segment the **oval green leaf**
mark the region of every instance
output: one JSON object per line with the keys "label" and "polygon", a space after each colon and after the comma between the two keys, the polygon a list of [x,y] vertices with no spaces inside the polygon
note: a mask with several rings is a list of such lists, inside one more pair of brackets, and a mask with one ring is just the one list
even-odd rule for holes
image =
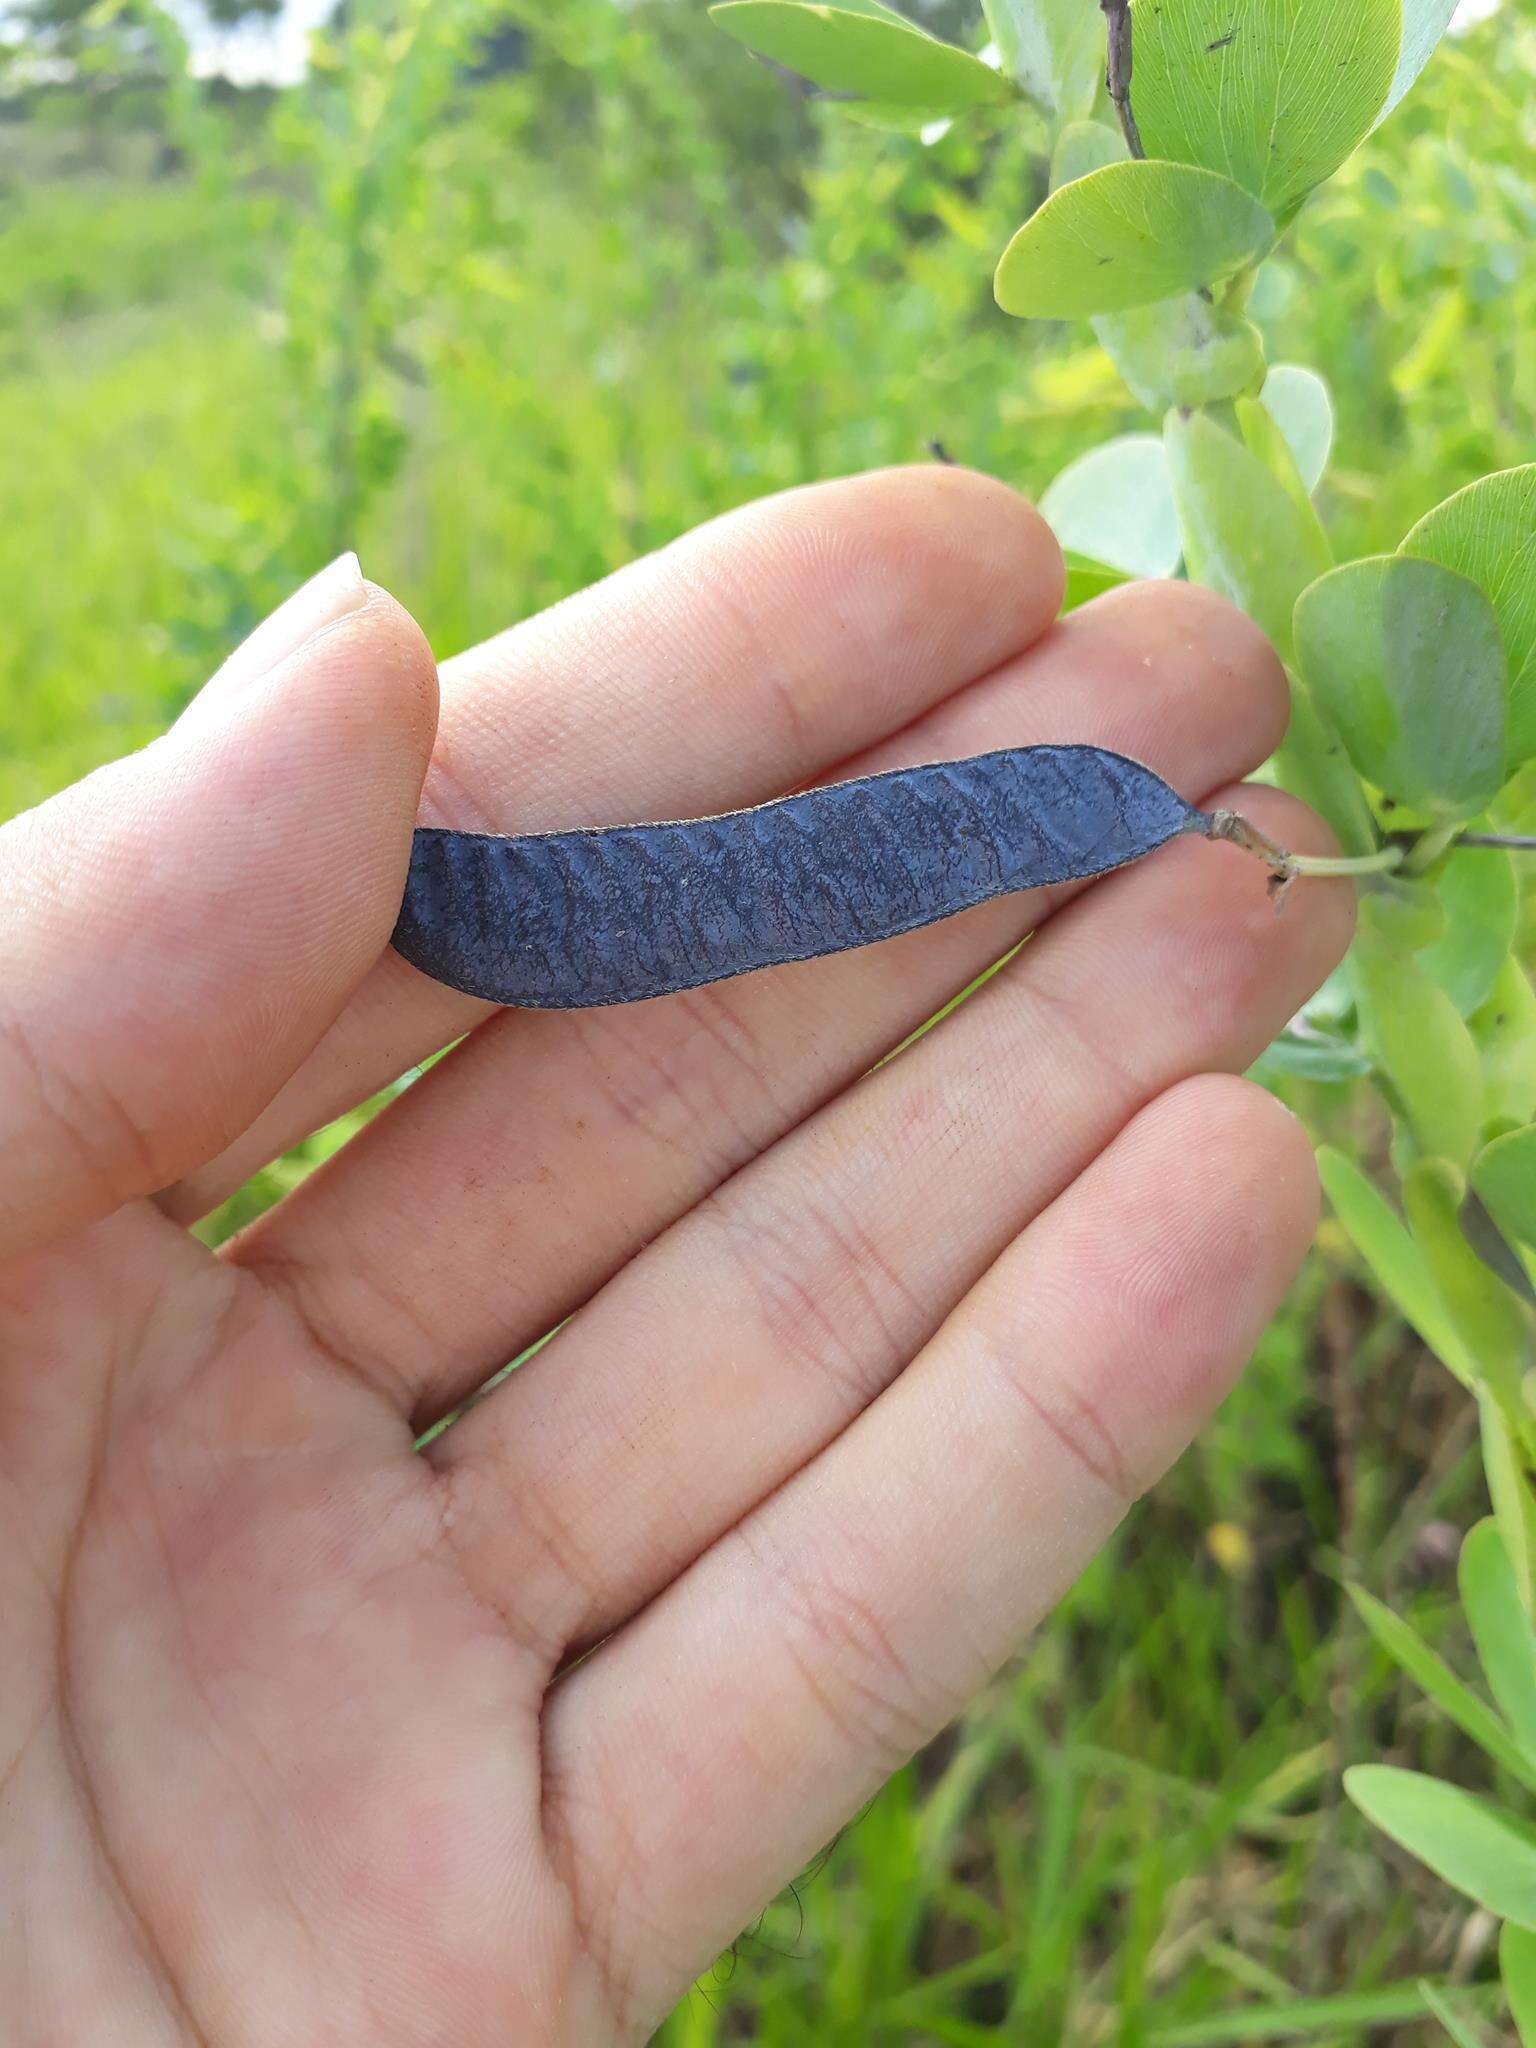
{"label": "oval green leaf", "polygon": [[1401,553],[1438,562],[1476,583],[1491,601],[1499,622],[1508,663],[1508,742],[1511,768],[1536,755],[1536,463],[1490,475],[1455,494],[1425,516],[1402,543]]}
{"label": "oval green leaf", "polygon": [[1277,364],[1269,371],[1261,391],[1261,401],[1276,422],[1289,447],[1304,488],[1309,493],[1315,490],[1324,472],[1332,444],[1334,428],[1333,407],[1325,380],[1313,370],[1297,364]]}
{"label": "oval green leaf", "polygon": [[1351,955],[1363,1036],[1401,1102],[1418,1143],[1426,1154],[1465,1169],[1477,1144],[1481,1126],[1483,1093],[1481,1063],[1469,1029],[1450,999],[1413,956],[1404,953],[1374,929],[1366,915]]}
{"label": "oval green leaf", "polygon": [[1459,1788],[1420,1774],[1380,1765],[1362,1765],[1344,1774],[1345,1792],[1370,1821],[1454,1887],[1500,1917],[1528,1929],[1536,1929],[1536,1830],[1523,1820]]}
{"label": "oval green leaf", "polygon": [[1484,1067],[1484,1123],[1523,1124],[1536,1120],[1536,993],[1521,963],[1511,955],[1503,963],[1487,998],[1468,1022]]}
{"label": "oval green leaf", "polygon": [[1401,0],[1255,0],[1235,8],[1230,0],[1138,0],[1134,8],[1134,104],[1147,153],[1221,173],[1259,198],[1280,221],[1347,158],[1370,131],[1392,88],[1401,50]]}
{"label": "oval green leaf", "polygon": [[1469,1353],[1476,1361],[1479,1389],[1518,1422],[1523,1406],[1519,1383],[1526,1349],[1524,1311],[1500,1278],[1493,1273],[1473,1245],[1463,1221],[1467,1181],[1457,1166],[1442,1158],[1419,1157],[1408,1166],[1402,1182],[1404,1208],[1416,1243]]}
{"label": "oval green leaf", "polygon": [[1277,779],[1283,787],[1307,802],[1329,822],[1344,853],[1359,855],[1377,850],[1377,828],[1362,782],[1350,763],[1340,737],[1300,676],[1293,674],[1291,721],[1275,761]]}
{"label": "oval green leaf", "polygon": [[1419,877],[1404,877],[1400,872],[1371,879],[1369,885],[1372,921],[1378,931],[1400,949],[1417,954],[1445,936],[1449,924],[1445,905],[1431,882]]}
{"label": "oval green leaf", "polygon": [[1250,1077],[1265,1082],[1284,1076],[1321,1083],[1350,1081],[1366,1077],[1371,1071],[1370,1061],[1349,1042],[1336,1036],[1305,1035],[1290,1027],[1274,1039],[1248,1070]]}
{"label": "oval green leaf", "polygon": [[1257,389],[1264,372],[1263,342],[1252,322],[1192,292],[1135,309],[1096,317],[1092,323],[1097,338],[1133,395],[1150,410],[1161,413],[1171,407],[1192,408],[1217,403]]}
{"label": "oval green leaf", "polygon": [[1509,854],[1489,849],[1468,849],[1450,858],[1435,887],[1448,919],[1443,933],[1422,951],[1422,963],[1447,992],[1464,1017],[1469,1017],[1485,1000],[1514,941],[1519,909],[1514,863]]}
{"label": "oval green leaf", "polygon": [[998,266],[994,285],[999,306],[1020,317],[1074,318],[1147,304],[1225,277],[1259,255],[1273,239],[1274,224],[1261,205],[1226,179],[1182,164],[1124,161],[1107,165],[1058,188],[1013,237]]}
{"label": "oval green leaf", "polygon": [[1378,124],[1394,109],[1423,71],[1455,13],[1459,0],[1404,0],[1402,37],[1397,67],[1387,99],[1377,118]]}
{"label": "oval green leaf", "polygon": [[1086,119],[1068,123],[1059,130],[1051,160],[1050,183],[1053,191],[1094,171],[1127,159],[1128,152],[1120,133],[1103,122]]}
{"label": "oval green leaf", "polygon": [[1486,1680],[1508,1726],[1527,1757],[1536,1760],[1536,1633],[1526,1615],[1498,1526],[1491,1517],[1478,1523],[1464,1539],[1459,1564],[1459,1589]]}
{"label": "oval green leaf", "polygon": [[1301,594],[1295,609],[1295,638],[1300,665],[1317,699],[1330,714],[1359,773],[1392,799],[1442,818],[1465,819],[1485,807],[1504,780],[1506,662],[1494,609],[1475,583],[1434,562],[1403,556],[1378,556],[1347,564],[1320,578]]}
{"label": "oval green leaf", "polygon": [[755,53],[781,64],[831,91],[850,92],[875,102],[948,113],[1007,98],[1013,89],[1007,79],[967,51],[943,42],[896,14],[855,4],[834,7],[803,0],[724,0],[710,9],[711,18],[723,30]]}
{"label": "oval green leaf", "polygon": [[1068,465],[1045,490],[1038,505],[1064,550],[1078,551],[1131,577],[1167,577],[1177,568],[1181,552],[1179,527],[1162,440],[1152,434],[1129,434],[1100,445]]}
{"label": "oval green leaf", "polygon": [[1291,650],[1291,617],[1297,596],[1328,564],[1326,542],[1309,507],[1304,513],[1262,461],[1204,414],[1172,412],[1165,423],[1165,439],[1186,564],[1191,577],[1226,596],[1251,615],[1286,656]]}
{"label": "oval green leaf", "polygon": [[1536,1615],[1536,1502],[1531,1491],[1525,1454],[1505,1413],[1487,1391],[1478,1390],[1480,1432],[1484,1470],[1493,1509],[1515,1577],[1521,1603],[1529,1615]]}
{"label": "oval green leaf", "polygon": [[858,125],[879,131],[919,137],[926,142],[937,141],[952,124],[952,118],[944,109],[903,105],[871,100],[836,99],[823,102],[833,113]]}
{"label": "oval green leaf", "polygon": [[1409,1231],[1372,1182],[1343,1154],[1326,1145],[1318,1150],[1319,1174],[1330,1204],[1381,1289],[1430,1349],[1464,1382],[1470,1384],[1476,1370],[1442,1298]]}
{"label": "oval green leaf", "polygon": [[[1195,291],[1125,311],[1095,316],[1093,331],[1133,395],[1150,410],[1161,413],[1174,406],[1191,408],[1215,403],[1258,388],[1264,376],[1264,346],[1257,329],[1243,315],[1222,309]],[[1052,158],[1051,183],[1053,190],[1108,164],[1125,160],[1127,150],[1119,132],[1100,121],[1084,120],[1061,129]]]}
{"label": "oval green leaf", "polygon": [[1536,1124],[1528,1124],[1495,1139],[1477,1155],[1470,1173],[1471,1183],[1499,1227],[1508,1236],[1536,1249]]}
{"label": "oval green leaf", "polygon": [[1078,0],[982,0],[986,20],[1006,70],[1033,99],[1056,114],[1060,123],[1076,122],[1089,113],[1099,86],[1104,64],[1103,23],[1093,8],[1080,5]]}

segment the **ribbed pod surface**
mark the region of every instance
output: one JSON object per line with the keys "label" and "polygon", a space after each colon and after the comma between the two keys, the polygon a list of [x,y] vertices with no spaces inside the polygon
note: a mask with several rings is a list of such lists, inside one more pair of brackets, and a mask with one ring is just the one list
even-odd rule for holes
{"label": "ribbed pod surface", "polygon": [[696,820],[499,838],[423,827],[414,836],[408,884],[393,943],[408,960],[436,979],[499,1004],[545,1008],[594,1007],[666,994],[751,970],[862,946],[945,917],[995,896],[1110,871],[1205,823],[1204,817],[1144,766],[1104,749],[1067,745],[1010,749],[809,790],[751,809]]}

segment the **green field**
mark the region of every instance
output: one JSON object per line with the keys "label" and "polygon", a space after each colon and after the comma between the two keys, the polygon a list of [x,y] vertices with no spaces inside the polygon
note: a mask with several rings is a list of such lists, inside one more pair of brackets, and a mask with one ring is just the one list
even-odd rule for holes
{"label": "green field", "polygon": [[[990,264],[1043,179],[1038,134],[974,128],[927,149],[811,109],[709,32],[698,6],[667,0],[622,15],[599,0],[570,0],[529,42],[530,69],[473,83],[423,72],[424,115],[393,158],[392,114],[352,105],[352,127],[316,138],[295,108],[237,107],[211,161],[167,160],[141,118],[102,123],[57,94],[0,129],[0,817],[160,731],[233,643],[297,581],[350,542],[447,655],[737,502],[803,480],[923,455],[929,441],[1035,491],[1073,454],[1141,419],[1083,330],[1017,325],[990,303]],[[1330,1222],[1291,1303],[1211,1431],[1131,1519],[1021,1662],[904,1772],[680,2008],[659,2037],[673,2048],[933,2043],[1132,2048],[1442,2042],[1414,1980],[1461,1983],[1492,2044],[1493,1925],[1367,1828],[1338,1789],[1346,1763],[1388,1757],[1482,1788],[1487,1766],[1373,1651],[1340,1588],[1356,1574],[1471,1671],[1454,1595],[1455,1535],[1485,1510],[1470,1401],[1364,1286],[1342,1233]],[[1440,52],[1409,105],[1309,209],[1253,310],[1275,357],[1318,364],[1332,380],[1340,419],[1325,507],[1342,553],[1394,546],[1417,516],[1464,481],[1536,454],[1536,165],[1529,84],[1536,67],[1536,6],[1521,0]],[[1305,1107],[1371,1160],[1385,1143],[1378,1104],[1315,1087]],[[230,1212],[249,1214],[332,1138],[276,1168]],[[344,334],[339,311],[362,279],[362,310]]]}

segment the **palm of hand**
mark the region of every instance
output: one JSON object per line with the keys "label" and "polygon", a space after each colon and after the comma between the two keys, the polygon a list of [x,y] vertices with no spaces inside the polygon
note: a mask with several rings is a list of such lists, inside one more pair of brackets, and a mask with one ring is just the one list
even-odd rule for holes
{"label": "palm of hand", "polygon": [[65,1253],[35,1262],[6,1315],[25,1314],[35,1352],[7,1362],[6,1694],[7,1838],[55,2028],[35,2037],[63,2042],[430,2042],[601,2038],[596,1968],[584,1955],[573,1899],[541,1818],[539,1715],[547,1671],[464,1579],[444,1524],[444,1493],[389,1407],[315,1348],[259,1281],[205,1259],[161,1217],[118,1216]]}
{"label": "palm of hand", "polygon": [[[1,1856],[12,1911],[0,1953],[4,1998],[28,2041],[246,2045],[640,2040],[712,1954],[1014,1646],[1217,1398],[1301,1254],[1315,1198],[1300,1136],[1257,1090],[1200,1075],[1244,1065],[1338,954],[1349,909],[1332,890],[1277,926],[1257,868],[1190,846],[1064,902],[999,905],[867,953],[600,1017],[488,1016],[382,955],[432,732],[432,673],[403,615],[341,574],[316,617],[271,621],[166,741],[0,832],[0,1064],[0,1492]],[[1136,752],[1200,797],[1268,752],[1280,710],[1274,664],[1243,623],[1196,592],[1133,590],[1055,628],[1052,548],[1020,502],[971,476],[920,472],[827,487],[751,508],[452,669],[424,803],[436,821],[500,829],[724,807],[821,772],[1071,735]],[[217,1258],[180,1228],[262,1158],[465,1030],[467,1040],[289,1200]],[[1025,956],[941,1031],[861,1084],[877,1057],[1047,911]],[[551,1348],[419,1454],[416,1430],[569,1315]],[[1307,827],[1264,797],[1283,837]]]}

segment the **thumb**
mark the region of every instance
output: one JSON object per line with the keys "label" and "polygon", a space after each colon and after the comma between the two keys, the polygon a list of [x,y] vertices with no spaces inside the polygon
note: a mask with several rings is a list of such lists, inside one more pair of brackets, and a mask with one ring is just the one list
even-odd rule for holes
{"label": "thumb", "polygon": [[411,618],[346,556],[288,601],[163,738],[0,828],[0,1261],[163,1186],[213,1156],[253,1119],[322,1035],[388,939],[404,884],[410,836],[436,721],[436,675],[429,650]]}

